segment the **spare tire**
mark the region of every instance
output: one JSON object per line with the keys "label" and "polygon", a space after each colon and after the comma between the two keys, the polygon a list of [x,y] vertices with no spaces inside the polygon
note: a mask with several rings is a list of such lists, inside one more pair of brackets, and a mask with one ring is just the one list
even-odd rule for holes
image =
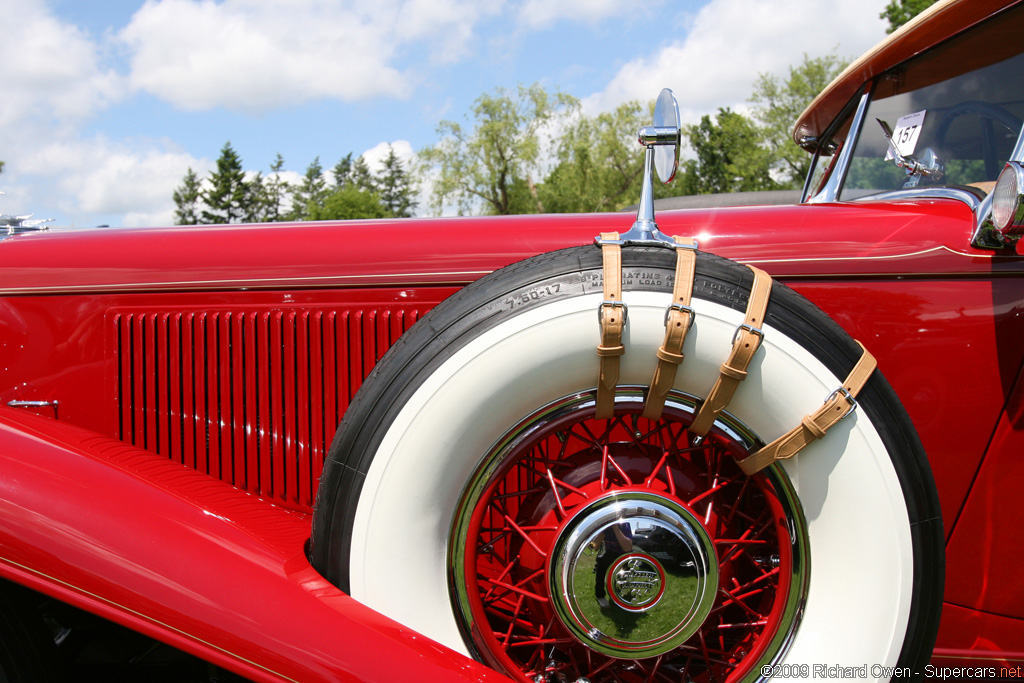
{"label": "spare tire", "polygon": [[599,334],[596,311],[602,299],[601,253],[597,247],[581,247],[545,254],[499,270],[444,301],[397,342],[372,372],[348,411],[331,446],[317,498],[311,547],[313,566],[353,597],[416,630],[524,681],[754,680],[773,674],[824,676],[814,665],[857,667],[858,678],[888,679],[894,666],[922,673],[937,632],[943,581],[943,537],[935,484],[917,435],[892,389],[877,370],[858,397],[859,408],[800,454],[748,478],[734,462],[797,425],[839,385],[859,358],[862,349],[817,307],[779,282],[773,284],[762,344],[731,404],[705,440],[696,439],[686,430],[730,350],[754,276],[747,267],[699,252],[692,301],[696,316],[664,415],[657,422],[641,417],[644,388],[653,374],[672,288],[675,251],[652,246],[623,249],[623,299],[629,308],[614,418],[594,419]]}

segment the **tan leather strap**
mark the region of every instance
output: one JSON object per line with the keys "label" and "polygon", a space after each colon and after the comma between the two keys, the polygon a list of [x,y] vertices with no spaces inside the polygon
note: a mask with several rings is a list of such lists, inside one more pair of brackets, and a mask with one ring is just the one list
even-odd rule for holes
{"label": "tan leather strap", "polygon": [[660,418],[669,392],[673,385],[678,367],[685,357],[682,351],[686,336],[694,321],[694,312],[690,306],[695,271],[697,243],[694,239],[674,236],[677,257],[674,279],[673,299],[666,312],[665,322],[666,332],[664,342],[657,352],[658,362],[645,402],[643,417],[655,420]]}
{"label": "tan leather strap", "polygon": [[621,282],[621,244],[618,232],[602,233],[599,239],[602,248],[603,268],[603,291],[604,299],[599,308],[598,314],[601,332],[601,341],[596,351],[600,359],[600,370],[596,402],[596,418],[601,419],[611,418],[614,413],[614,395],[619,376],[620,357],[625,351],[622,341],[622,337],[627,311],[622,299]]}
{"label": "tan leather strap", "polygon": [[708,432],[721,412],[727,407],[740,383],[746,377],[747,369],[763,338],[762,328],[772,284],[771,277],[763,271],[752,266],[747,266],[754,272],[754,279],[748,301],[744,323],[738,328],[734,338],[732,350],[728,359],[720,368],[720,375],[698,412],[690,429],[691,434],[704,437]]}
{"label": "tan leather strap", "polygon": [[856,405],[855,399],[875,369],[877,364],[873,356],[858,342],[864,352],[841,387],[833,392],[816,412],[801,419],[801,424],[750,456],[737,462],[746,474],[751,475],[780,459],[790,458],[813,441],[822,438],[831,428],[855,409]]}

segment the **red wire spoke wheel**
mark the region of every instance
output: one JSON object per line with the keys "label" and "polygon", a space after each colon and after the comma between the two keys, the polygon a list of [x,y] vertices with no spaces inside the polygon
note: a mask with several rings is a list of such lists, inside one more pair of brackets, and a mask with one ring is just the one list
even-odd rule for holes
{"label": "red wire spoke wheel", "polygon": [[593,419],[593,394],[571,397],[546,407],[512,429],[485,460],[462,496],[452,538],[453,590],[465,630],[481,659],[521,680],[649,681],[654,680],[723,681],[740,678],[769,662],[790,637],[806,578],[806,527],[791,486],[778,468],[749,478],[734,463],[757,444],[741,424],[722,424],[702,442],[688,434],[694,400],[675,394],[658,422],[642,418],[642,391],[619,390],[613,420]]}

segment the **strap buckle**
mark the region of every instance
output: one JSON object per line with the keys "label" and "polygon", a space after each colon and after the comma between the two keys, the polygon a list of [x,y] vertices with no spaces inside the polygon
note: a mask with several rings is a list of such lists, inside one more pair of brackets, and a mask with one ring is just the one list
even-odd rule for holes
{"label": "strap buckle", "polygon": [[844,387],[841,386],[836,389],[826,398],[825,403],[829,402],[836,397],[841,396],[846,399],[849,405],[846,411],[839,419],[841,420],[845,418],[855,411],[858,405],[857,401],[851,393]]}
{"label": "strap buckle", "polygon": [[692,307],[676,303],[672,303],[667,307],[664,318],[663,325],[667,327],[672,310],[676,310],[687,314],[688,316],[687,332],[693,327],[695,320],[695,312]]}
{"label": "strap buckle", "polygon": [[758,346],[763,341],[764,337],[763,330],[746,323],[742,323],[737,328],[732,341],[734,344],[744,329],[758,337]]}
{"label": "strap buckle", "polygon": [[602,322],[601,315],[605,307],[622,308],[623,312],[623,324],[628,317],[628,307],[623,301],[615,300],[606,300],[599,304],[597,311],[597,315],[599,326]]}
{"label": "strap buckle", "polygon": [[594,237],[594,243],[599,246],[608,245],[624,245],[626,240],[620,239],[605,239],[600,235]]}

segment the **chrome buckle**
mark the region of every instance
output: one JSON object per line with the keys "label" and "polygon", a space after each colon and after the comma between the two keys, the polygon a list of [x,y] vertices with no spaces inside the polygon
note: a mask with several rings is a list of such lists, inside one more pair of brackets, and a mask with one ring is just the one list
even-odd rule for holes
{"label": "chrome buckle", "polygon": [[738,325],[732,341],[734,344],[739,337],[740,333],[745,329],[758,337],[758,346],[764,340],[764,334],[761,329],[745,323]]}
{"label": "chrome buckle", "polygon": [[604,239],[599,235],[594,237],[594,243],[599,246],[608,244],[609,245],[622,245],[626,242],[621,238],[617,240]]}
{"label": "chrome buckle", "polygon": [[628,318],[628,307],[623,301],[615,300],[606,300],[598,305],[597,312],[598,322],[601,326],[601,314],[603,309],[607,306],[621,308],[623,309],[623,324]]}
{"label": "chrome buckle", "polygon": [[856,410],[858,404],[853,395],[841,385],[840,387],[836,389],[826,398],[825,403],[829,402],[833,399],[840,395],[845,398],[849,405],[846,411],[839,419],[840,420],[844,419]]}
{"label": "chrome buckle", "polygon": [[667,307],[664,318],[663,325],[667,327],[670,315],[673,309],[688,314],[689,318],[687,326],[687,332],[693,327],[695,320],[695,312],[692,307],[676,303],[672,303]]}

